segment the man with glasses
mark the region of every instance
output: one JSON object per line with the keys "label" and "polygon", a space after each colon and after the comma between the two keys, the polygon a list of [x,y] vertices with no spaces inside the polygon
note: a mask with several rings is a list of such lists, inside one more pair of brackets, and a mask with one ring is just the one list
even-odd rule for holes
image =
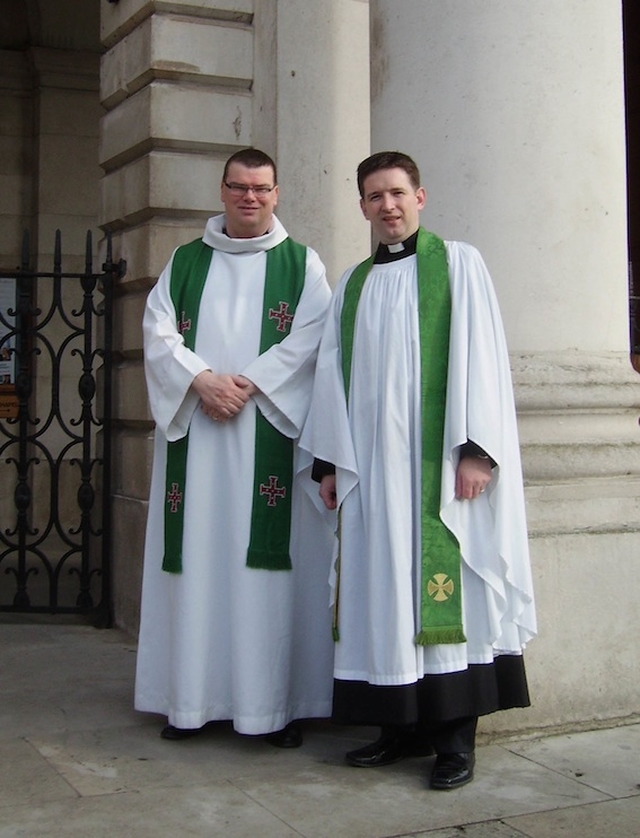
{"label": "man with glasses", "polygon": [[231,720],[239,734],[263,734],[277,747],[297,747],[303,741],[298,719],[331,715],[332,651],[328,589],[330,534],[300,485],[299,471],[306,465],[296,443],[308,409],[317,351],[330,294],[323,265],[314,250],[294,242],[274,214],[279,191],[274,160],[257,149],[245,149],[234,154],[226,163],[220,190],[225,213],[209,219],[202,238],[177,249],[148,297],[143,321],[146,377],[152,414],[156,422],[154,457],[146,538],[135,708],[167,716],[162,738],[182,741],[198,733],[211,720]]}

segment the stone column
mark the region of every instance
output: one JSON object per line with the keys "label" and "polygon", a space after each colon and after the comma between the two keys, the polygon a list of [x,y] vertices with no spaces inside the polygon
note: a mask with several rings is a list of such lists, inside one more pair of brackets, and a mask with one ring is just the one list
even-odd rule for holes
{"label": "stone column", "polygon": [[[293,237],[314,247],[327,262],[343,265],[348,259],[335,245],[358,220],[342,218],[347,200],[355,206],[351,171],[368,150],[368,120],[354,128],[348,121],[352,98],[359,102],[357,114],[368,113],[367,8],[355,0],[338,0],[318,5],[279,0],[122,0],[116,5],[102,0],[102,41],[107,48],[101,71],[101,100],[107,112],[101,127],[101,164],[103,168],[102,226],[114,233],[114,254],[128,261],[128,274],[119,286],[116,307],[118,365],[115,384],[114,590],[115,620],[133,632],[137,626],[146,507],[151,461],[152,420],[148,410],[143,374],[140,323],[145,297],[175,247],[201,235],[207,217],[222,210],[219,191],[224,162],[231,152],[247,146],[258,146],[274,157],[279,168],[281,198],[278,213]],[[337,73],[354,56],[359,63],[344,84]],[[367,229],[357,227],[346,238],[366,243]],[[351,151],[336,164],[334,150],[343,143]]]}
{"label": "stone column", "polygon": [[417,158],[429,196],[423,222],[446,238],[467,240],[479,247],[495,280],[511,351],[520,425],[540,634],[527,653],[533,708],[484,719],[482,729],[489,732],[617,718],[637,711],[638,660],[634,650],[640,623],[632,594],[640,571],[640,439],[637,425],[640,384],[629,363],[625,194],[625,146],[621,6],[604,0],[448,0],[405,0],[401,7],[390,0],[371,0],[372,112],[372,151],[397,147]]}
{"label": "stone column", "polygon": [[[369,154],[369,77],[368,4],[357,0],[325,0],[321,3],[301,3],[297,0],[279,0],[271,5],[274,13],[268,26],[266,20],[269,4],[262,1],[256,4],[256,30],[261,56],[269,56],[270,72],[256,70],[256,104],[262,114],[270,108],[275,115],[273,143],[278,163],[281,192],[278,214],[292,236],[314,247],[322,256],[331,285],[335,283],[345,268],[368,255],[370,251],[369,227],[359,212],[356,173],[357,164]],[[271,126],[267,120],[254,118],[257,135]]]}

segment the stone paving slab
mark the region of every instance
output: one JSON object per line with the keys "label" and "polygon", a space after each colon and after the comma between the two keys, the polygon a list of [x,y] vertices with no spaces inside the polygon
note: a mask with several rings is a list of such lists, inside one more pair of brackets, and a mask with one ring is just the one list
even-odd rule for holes
{"label": "stone paving slab", "polygon": [[332,764],[342,766],[343,750],[355,744],[329,734],[331,727],[327,722],[304,722],[305,744],[301,749],[278,749],[266,743],[262,737],[239,736],[228,723],[211,724],[198,736],[188,740],[176,742],[159,738],[160,720],[155,726],[96,729],[32,736],[28,741],[47,763],[64,777],[71,787],[83,796],[168,787],[179,788],[202,784],[205,776],[208,782],[232,781],[236,778],[255,780],[267,777],[277,780],[295,775],[314,764],[324,766],[329,774],[333,769]]}
{"label": "stone paving slab", "polygon": [[[509,820],[507,824],[518,830],[520,834],[529,838],[636,838],[640,833],[640,796],[626,798],[567,809],[527,815]],[[465,835],[477,836],[465,831]]]}
{"label": "stone paving slab", "polygon": [[584,804],[608,799],[605,795],[514,755],[499,746],[478,748],[478,763],[473,783],[452,792],[435,792],[429,789],[427,779],[433,760],[408,760],[380,769],[354,769],[348,766],[332,766],[324,771],[310,767],[286,782],[263,778],[258,782],[235,778],[234,783],[306,838],[328,838],[342,834],[351,838],[381,838],[449,826],[496,819],[519,814]]}
{"label": "stone paving slab", "polygon": [[[5,806],[29,806],[35,803],[78,797],[77,795],[55,768],[47,764],[29,742],[19,739],[15,741],[0,741],[0,813]],[[2,819],[0,814],[0,824]]]}
{"label": "stone paving slab", "polygon": [[299,834],[245,795],[231,784],[223,783],[202,787],[181,788],[177,790],[156,789],[139,793],[112,794],[24,807],[11,807],[0,809],[0,838],[67,838],[72,835],[87,838],[119,838],[124,835],[139,838],[176,838],[184,836],[213,836],[221,838],[300,838]]}
{"label": "stone paving slab", "polygon": [[640,830],[640,724],[600,730],[479,746],[475,782],[447,794],[428,790],[428,776],[434,759],[409,759],[381,769],[353,769],[344,763],[344,752],[373,739],[376,729],[335,727],[323,719],[304,723],[305,743],[301,749],[279,750],[257,737],[239,736],[228,723],[210,724],[200,736],[181,742],[168,742],[158,737],[164,718],[133,711],[135,644],[120,631],[98,631],[86,625],[6,624],[0,621],[0,837],[112,836],[220,836],[226,838],[491,838],[603,838],[636,838]]}
{"label": "stone paving slab", "polygon": [[99,631],[87,625],[12,624],[0,622],[0,740],[41,731],[50,732],[149,723],[133,710],[133,682],[135,670],[136,644],[120,631]]}
{"label": "stone paving slab", "polygon": [[[556,771],[564,776],[569,777],[615,797],[640,794],[640,725],[629,725],[610,729],[589,731],[572,734],[546,737],[540,740],[511,743],[506,746],[510,751]],[[640,821],[637,829],[640,836]]]}

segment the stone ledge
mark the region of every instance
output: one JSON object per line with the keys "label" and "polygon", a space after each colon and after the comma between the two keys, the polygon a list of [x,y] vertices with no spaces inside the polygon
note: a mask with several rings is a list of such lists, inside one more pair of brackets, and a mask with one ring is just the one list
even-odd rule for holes
{"label": "stone ledge", "polygon": [[576,439],[575,443],[543,443],[531,445],[520,443],[524,476],[527,483],[535,482],[573,479],[577,480],[593,477],[617,477],[634,476],[640,474],[640,440],[624,443],[591,443]]}
{"label": "stone ledge", "polygon": [[119,258],[127,259],[127,274],[118,284],[119,293],[125,294],[142,290],[147,292],[155,282],[168,261],[175,248],[202,236],[205,224],[205,220],[184,216],[177,218],[154,217],[148,223],[122,230],[113,237],[113,247]]}
{"label": "stone ledge", "polygon": [[106,171],[115,169],[153,150],[174,150],[204,152],[218,151],[225,153],[231,148],[251,145],[252,100],[249,93],[177,82],[155,81],[119,104],[103,117],[100,147],[100,163]]}
{"label": "stone ledge", "polygon": [[164,216],[193,218],[196,214],[204,219],[222,210],[219,191],[226,155],[214,155],[155,151],[106,175],[101,182],[102,193],[100,226],[106,229],[115,230],[141,224],[156,216]]}
{"label": "stone ledge", "polygon": [[555,535],[594,534],[610,534],[636,532],[640,531],[640,475],[615,477],[585,478],[532,483],[526,485],[525,490],[529,536],[533,538],[542,538]]}
{"label": "stone ledge", "polygon": [[193,17],[246,24],[252,23],[253,15],[253,0],[200,0],[196,3],[192,0],[123,0],[118,4],[102,4],[101,17],[101,41],[107,48],[112,46],[128,34],[145,19],[153,14],[178,14]]}
{"label": "stone ledge", "polygon": [[103,56],[101,76],[101,102],[108,110],[145,86],[155,78],[177,79],[249,89],[253,75],[253,34],[250,28],[242,28],[208,20],[158,16],[154,15],[146,20]]}
{"label": "stone ledge", "polygon": [[553,409],[598,408],[628,408],[640,410],[640,375],[633,369],[628,353],[610,352],[597,354],[571,350],[561,352],[546,352],[526,354],[511,354],[510,359],[518,412],[527,411],[548,411]]}
{"label": "stone ledge", "polygon": [[523,465],[527,482],[624,476],[640,474],[640,429],[637,422],[640,409],[640,380],[630,364],[628,356],[622,353],[603,353],[598,355],[568,351],[563,353],[546,353],[512,356],[512,364]]}

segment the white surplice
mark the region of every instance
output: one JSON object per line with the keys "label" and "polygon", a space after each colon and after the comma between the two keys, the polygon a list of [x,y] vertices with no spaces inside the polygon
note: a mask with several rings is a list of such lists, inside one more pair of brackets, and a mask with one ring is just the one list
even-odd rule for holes
{"label": "white surplice", "polygon": [[[288,236],[277,218],[265,237],[232,240],[223,233],[224,215],[208,220],[203,240],[215,249],[201,300],[195,351],[186,348],[176,326],[176,315],[170,297],[171,260],[150,293],[144,315],[145,367],[151,408],[156,424],[153,470],[147,526],[135,697],[135,709],[166,715],[170,723],[181,728],[197,728],[209,721],[231,719],[238,733],[261,734],[278,730],[294,719],[330,716],[331,709],[333,644],[331,634],[328,581],[332,534],[295,478],[293,496],[290,572],[246,568],[253,494],[256,409],[286,436],[297,439],[308,410],[317,348],[331,294],[319,256],[308,247],[304,287],[288,336],[259,356],[267,251]],[[166,441],[180,439],[189,430],[182,574],[162,572]],[[261,391],[229,422],[213,422],[198,407],[198,396],[189,388],[194,377],[204,369],[247,376]],[[298,473],[309,457],[295,447],[295,469]]]}
{"label": "white surplice", "polygon": [[[372,267],[361,293],[355,324],[348,408],[345,399],[340,350],[340,320],[345,284],[353,269],[347,271],[336,288],[319,353],[312,404],[300,445],[319,458],[335,464],[341,523],[339,602],[339,641],[336,645],[335,678],[388,686],[412,684],[426,675],[463,671],[470,664],[491,663],[499,654],[519,654],[536,630],[517,429],[507,349],[496,298],[486,266],[477,250],[468,244],[445,241],[452,298],[452,312],[442,474],[441,517],[460,542],[462,558],[463,621],[467,643],[420,646],[413,643],[420,626],[421,462],[420,358],[416,255]],[[472,439],[498,463],[486,491],[473,501],[455,500],[455,477],[460,445]]]}

